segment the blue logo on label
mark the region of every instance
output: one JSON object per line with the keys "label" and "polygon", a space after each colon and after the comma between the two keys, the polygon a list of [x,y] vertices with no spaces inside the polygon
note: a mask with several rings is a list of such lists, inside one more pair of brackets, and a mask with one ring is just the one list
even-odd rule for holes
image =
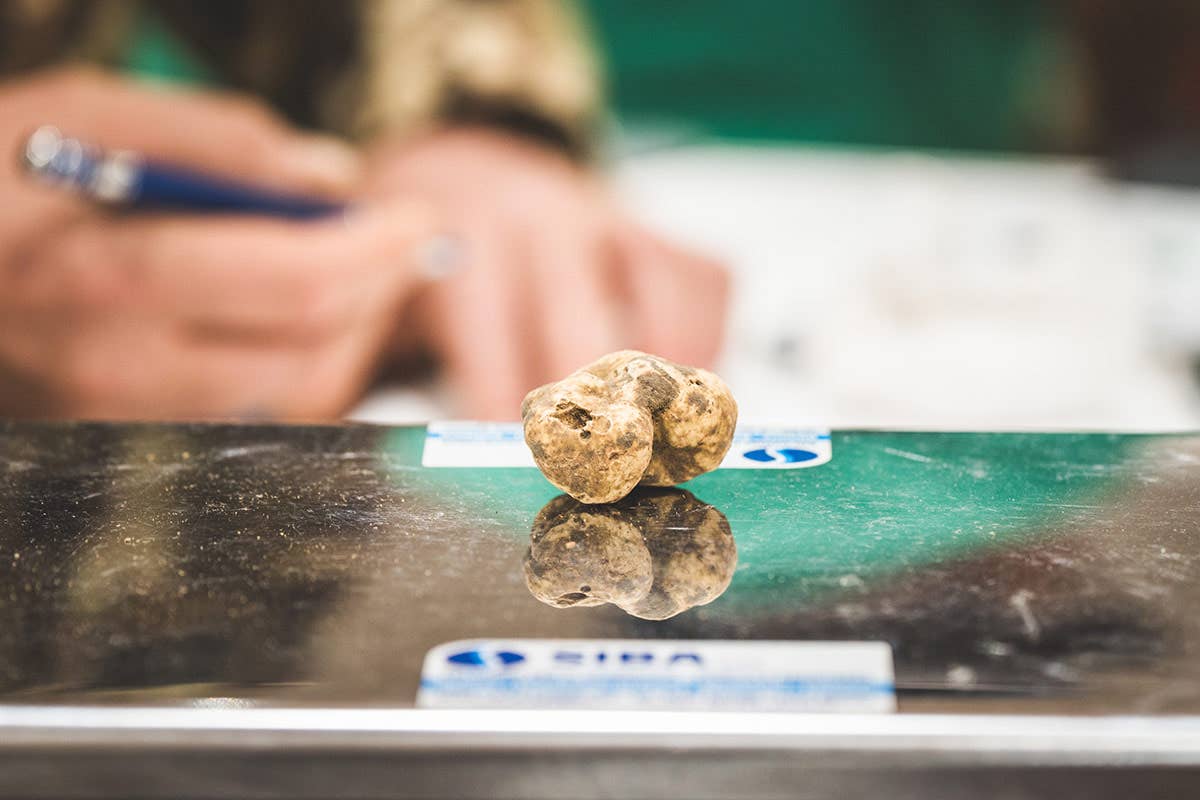
{"label": "blue logo on label", "polygon": [[790,448],[772,449],[760,448],[744,452],[743,457],[750,460],[763,463],[782,461],[788,463],[795,463],[807,461],[817,458],[818,454],[809,450]]}
{"label": "blue logo on label", "polygon": [[556,664],[578,666],[590,662],[597,664],[636,664],[665,663],[672,665],[681,662],[689,662],[695,665],[702,665],[702,660],[699,654],[691,652],[673,652],[669,657],[662,654],[656,656],[653,652],[631,651],[608,651],[602,650],[590,652],[562,650],[555,653],[553,658]]}
{"label": "blue logo on label", "polygon": [[447,657],[448,662],[457,665],[471,667],[478,667],[495,666],[508,667],[525,661],[525,656],[519,653],[508,651],[499,651],[492,653],[487,653],[476,650],[470,650],[453,654]]}

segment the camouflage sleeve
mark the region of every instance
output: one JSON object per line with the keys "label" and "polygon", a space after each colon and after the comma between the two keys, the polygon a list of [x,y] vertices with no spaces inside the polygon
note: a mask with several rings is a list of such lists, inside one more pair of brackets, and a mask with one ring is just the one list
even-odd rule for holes
{"label": "camouflage sleeve", "polygon": [[127,0],[93,0],[86,2],[67,0],[0,0],[0,78],[7,77],[57,64],[75,62],[113,63],[129,28],[133,13],[133,4]]}
{"label": "camouflage sleeve", "polygon": [[578,156],[589,153],[600,104],[599,73],[575,6],[567,0],[366,0],[296,4],[294,0],[205,0],[0,0],[0,77],[66,61],[89,61],[118,66],[139,18],[158,18],[183,47],[213,69],[223,88],[259,94],[297,124],[321,128],[357,138],[415,131],[447,122],[496,125],[555,144]]}
{"label": "camouflage sleeve", "polygon": [[599,72],[575,6],[560,0],[389,0],[364,6],[363,72],[351,114],[352,130],[359,135],[410,130],[444,122],[495,124],[557,144],[578,155],[587,154],[598,118],[601,97]]}

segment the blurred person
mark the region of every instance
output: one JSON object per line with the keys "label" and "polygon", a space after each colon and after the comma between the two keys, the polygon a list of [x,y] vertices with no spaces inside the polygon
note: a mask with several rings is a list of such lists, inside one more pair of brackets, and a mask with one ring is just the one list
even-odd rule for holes
{"label": "blurred person", "polygon": [[[327,418],[344,412],[397,352],[428,351],[439,362],[461,398],[461,413],[483,418],[515,418],[523,392],[618,347],[635,346],[690,363],[709,363],[719,346],[727,282],[720,266],[646,232],[615,206],[589,161],[600,101],[594,67],[567,7],[553,0],[404,0],[346,3],[214,0],[6,0],[0,6],[0,152],[15,154],[28,132],[47,122],[85,140],[280,189],[343,198],[355,204],[345,220],[292,222],[256,217],[114,214],[22,177],[12,156],[0,164],[0,415],[121,418]],[[442,230],[463,240],[461,269],[442,281],[423,280],[418,254]],[[186,89],[134,80],[131,71],[208,85]]]}

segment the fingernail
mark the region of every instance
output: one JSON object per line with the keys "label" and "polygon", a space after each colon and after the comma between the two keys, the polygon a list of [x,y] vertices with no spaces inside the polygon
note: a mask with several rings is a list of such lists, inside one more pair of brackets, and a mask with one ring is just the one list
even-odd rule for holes
{"label": "fingernail", "polygon": [[322,136],[310,136],[299,139],[285,155],[295,169],[308,175],[315,181],[337,188],[352,186],[360,177],[362,172],[362,160],[356,150],[347,144],[335,138]]}

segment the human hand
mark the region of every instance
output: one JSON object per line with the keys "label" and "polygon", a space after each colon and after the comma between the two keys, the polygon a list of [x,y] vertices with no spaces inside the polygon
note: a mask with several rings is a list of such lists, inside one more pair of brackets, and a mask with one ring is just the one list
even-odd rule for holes
{"label": "human hand", "polygon": [[420,196],[433,202],[446,226],[463,237],[465,270],[419,291],[405,325],[438,358],[461,399],[461,412],[482,419],[515,419],[523,396],[532,387],[559,378],[609,351],[631,346],[688,364],[707,365],[715,356],[721,342],[728,286],[726,271],[713,261],[660,240],[619,213],[593,176],[555,153],[500,133],[480,130],[448,130],[416,139],[380,143],[371,154],[370,194],[374,196]]}
{"label": "human hand", "polygon": [[[130,418],[197,418],[255,416],[292,419],[335,416],[360,394],[393,330],[398,309],[417,279],[409,261],[416,245],[434,231],[429,211],[404,199],[360,208],[345,218],[308,224],[247,217],[165,215],[119,216],[29,181],[18,173],[12,158],[0,163],[0,354],[0,415]],[[335,142],[298,133],[250,100],[215,94],[154,89],[89,71],[67,70],[0,85],[0,153],[16,153],[21,137],[47,121],[82,138],[286,190],[335,195],[347,193],[360,177],[354,152]]]}

